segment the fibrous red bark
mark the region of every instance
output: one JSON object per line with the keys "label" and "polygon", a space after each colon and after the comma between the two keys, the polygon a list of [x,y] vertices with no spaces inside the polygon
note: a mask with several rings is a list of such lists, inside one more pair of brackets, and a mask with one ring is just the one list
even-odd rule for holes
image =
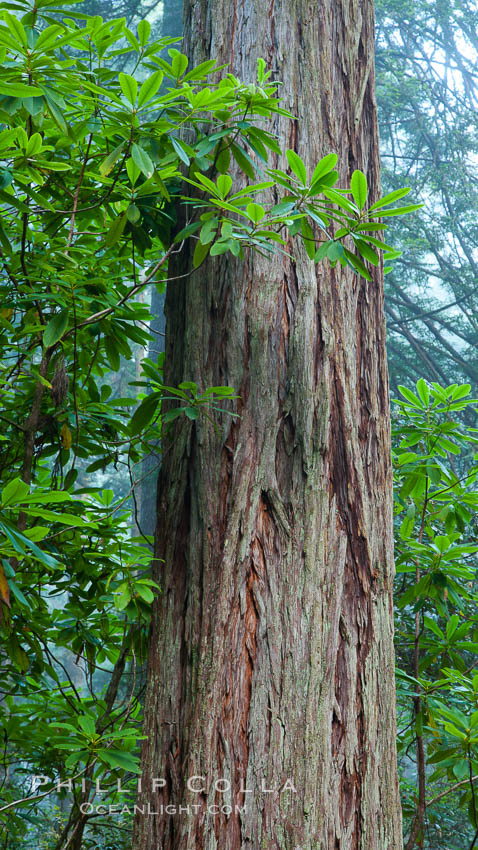
{"label": "fibrous red bark", "polygon": [[[134,850],[313,850],[401,850],[402,838],[396,767],[392,595],[392,518],[388,383],[386,362],[382,272],[375,268],[372,284],[339,267],[314,266],[300,245],[294,247],[296,263],[279,254],[270,260],[250,253],[244,262],[215,257],[185,281],[170,286],[167,296],[167,385],[193,379],[201,387],[231,385],[239,392],[238,418],[219,416],[220,437],[207,420],[183,421],[166,441],[160,478],[157,538],[158,578],[163,590],[155,605],[150,649],[143,770],[144,794],[139,803],[160,814],[137,816]],[[326,152],[338,153],[343,186],[357,167],[366,173],[372,198],[378,197],[379,176],[373,57],[373,9],[369,0],[324,0],[320,2],[272,0],[269,6],[248,0],[192,0],[186,11],[186,48],[193,62],[214,56],[245,81],[254,81],[257,56],[263,56],[282,82],[283,104],[299,117],[296,123],[278,117],[275,128],[284,147],[295,149],[311,169]],[[149,778],[164,777],[165,785],[152,794]]]}

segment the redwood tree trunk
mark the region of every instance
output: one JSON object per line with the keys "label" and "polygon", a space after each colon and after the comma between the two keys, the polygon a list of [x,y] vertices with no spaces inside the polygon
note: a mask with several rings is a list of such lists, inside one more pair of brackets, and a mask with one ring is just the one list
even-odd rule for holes
{"label": "redwood tree trunk", "polygon": [[[184,281],[169,286],[167,298],[167,385],[193,379],[202,387],[229,384],[240,393],[239,418],[219,417],[220,437],[206,419],[181,422],[165,446],[161,477],[157,536],[158,578],[163,590],[154,609],[146,713],[142,804],[158,814],[137,816],[134,850],[401,850],[401,820],[396,770],[392,598],[392,489],[382,273],[375,269],[372,284],[339,267],[315,266],[297,244],[295,264],[278,254],[272,261],[250,253],[244,263],[217,257]],[[367,174],[372,196],[378,196],[379,174],[373,59],[373,9],[370,0],[270,0],[192,0],[186,11],[186,48],[193,62],[215,56],[245,81],[254,81],[257,56],[263,56],[281,81],[284,104],[300,119],[295,124],[279,117],[275,125],[283,146],[295,149],[312,169],[325,153],[338,152],[343,186],[357,166]],[[165,778],[165,786],[151,794],[151,777]]]}

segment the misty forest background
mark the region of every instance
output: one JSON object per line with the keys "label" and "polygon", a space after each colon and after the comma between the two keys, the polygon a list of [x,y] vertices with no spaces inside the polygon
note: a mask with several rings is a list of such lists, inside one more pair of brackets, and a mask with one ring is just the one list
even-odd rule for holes
{"label": "misty forest background", "polygon": [[[474,559],[478,538],[473,441],[478,420],[471,398],[478,397],[478,10],[473,0],[376,0],[376,66],[381,146],[383,195],[409,185],[413,202],[425,204],[420,213],[391,219],[394,246],[402,252],[385,279],[389,369],[392,400],[392,420],[397,433],[395,444],[397,517],[396,550],[398,567],[396,637],[398,667],[398,740],[405,836],[415,819],[419,800],[417,754],[418,741],[424,741],[427,752],[426,783],[427,810],[418,846],[433,850],[461,850],[475,846],[478,827],[475,794],[477,742],[466,730],[476,728],[478,680],[474,675],[478,631],[474,577]],[[120,801],[134,801],[135,767],[140,746],[142,697],[144,692],[146,619],[142,635],[99,659],[85,635],[80,638],[67,620],[57,625],[57,641],[45,648],[49,664],[39,673],[22,658],[23,645],[14,644],[0,684],[0,701],[4,714],[4,737],[0,747],[0,848],[60,850],[74,799],[68,790],[15,806],[11,803],[32,793],[31,775],[73,774],[81,762],[60,768],[69,753],[48,737],[49,718],[63,698],[62,682],[73,700],[88,700],[92,711],[127,705],[128,752],[104,757],[102,769],[123,772],[125,786],[130,779],[132,792]],[[144,540],[154,533],[157,472],[161,455],[153,438],[134,478],[138,483],[131,496],[131,469],[123,463],[82,462],[78,483],[103,489],[107,499],[123,500],[122,509],[134,517],[133,537],[143,545],[143,564],[147,564]],[[145,18],[152,24],[152,38],[181,36],[182,3],[82,0],[81,13],[109,18],[124,17],[131,31]],[[132,344],[132,357],[121,357],[120,368],[102,379],[112,388],[111,398],[127,396],[132,382],[142,379],[141,364],[146,356],[154,363],[164,348],[164,292],[154,286],[140,295],[153,314],[149,344]],[[437,589],[433,614],[428,606],[430,588],[413,572],[417,546],[427,544],[427,531],[435,521],[442,523],[442,534],[434,540],[446,565],[445,552],[462,546],[457,556],[450,555],[451,575],[458,555],[467,562],[443,598]],[[131,846],[131,817],[92,818],[83,836],[82,848],[122,849]],[[441,500],[438,521],[418,486],[416,475],[420,452],[430,465],[431,481],[440,464],[452,494]],[[428,413],[432,385],[444,388],[441,409],[432,422]],[[120,681],[112,704],[108,703],[111,673],[122,651]],[[59,610],[68,596],[67,586],[48,603]],[[418,663],[415,631],[417,612],[421,627]],[[151,588],[144,583],[142,601],[150,602]],[[119,55],[116,65],[131,71],[128,61]],[[52,682],[52,697],[46,698],[41,688]],[[101,640],[92,630],[92,646]]]}

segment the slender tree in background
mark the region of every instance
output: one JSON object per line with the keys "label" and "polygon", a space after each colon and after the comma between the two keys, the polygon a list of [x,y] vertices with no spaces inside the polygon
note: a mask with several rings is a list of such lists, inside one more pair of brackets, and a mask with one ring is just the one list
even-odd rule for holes
{"label": "slender tree in background", "polygon": [[415,382],[422,374],[443,385],[460,379],[472,383],[475,395],[478,382],[477,344],[478,340],[477,261],[478,230],[476,222],[477,195],[476,152],[478,145],[478,72],[478,10],[475,3],[464,0],[407,0],[377,0],[377,88],[382,149],[382,179],[386,192],[405,184],[413,187],[414,196],[426,202],[426,210],[418,220],[400,222],[399,229],[403,256],[387,279],[386,301],[389,365],[393,388],[397,393],[397,383]]}
{"label": "slender tree in background", "polygon": [[[135,850],[194,848],[333,848],[337,850],[399,850],[402,842],[396,768],[392,634],[392,541],[389,406],[381,269],[367,283],[343,268],[315,267],[300,248],[294,262],[280,255],[268,260],[254,253],[243,262],[212,258],[190,277],[167,288],[166,384],[194,381],[201,387],[232,384],[240,395],[235,418],[225,415],[218,419],[219,432],[207,423],[182,421],[164,442],[156,552],[162,592],[157,601],[151,638],[143,771],[146,804],[197,805],[195,817],[138,817],[134,840]],[[338,153],[343,184],[356,167],[366,172],[372,197],[379,191],[378,140],[374,89],[373,6],[344,0],[312,6],[299,0],[294,6],[278,1],[271,8],[243,3],[189,3],[185,16],[185,49],[194,63],[216,56],[244,79],[254,80],[257,55],[262,55],[281,81],[284,105],[298,117],[296,124],[279,117],[275,129],[285,146],[298,151],[310,167],[331,150]],[[165,777],[166,785],[152,795],[148,777]],[[212,805],[232,807],[215,816]]]}
{"label": "slender tree in background", "polygon": [[[153,535],[156,523],[156,511],[158,468],[161,461],[160,445],[144,459],[142,471],[142,481],[139,488],[139,508],[138,512],[141,530],[144,534]],[[165,317],[164,312],[165,292],[154,286],[151,292],[151,313],[153,318],[150,325],[150,329],[153,337],[149,345],[149,357],[155,361],[160,353],[164,351],[165,343]],[[162,15],[158,20],[157,24],[161,37],[180,38],[183,30],[182,13],[183,5],[182,0],[172,0],[162,3]],[[151,11],[148,7],[143,11],[143,4],[139,6],[135,4],[136,14],[142,15]],[[169,204],[168,212],[174,220],[174,204]],[[154,8],[158,9],[155,2]]]}

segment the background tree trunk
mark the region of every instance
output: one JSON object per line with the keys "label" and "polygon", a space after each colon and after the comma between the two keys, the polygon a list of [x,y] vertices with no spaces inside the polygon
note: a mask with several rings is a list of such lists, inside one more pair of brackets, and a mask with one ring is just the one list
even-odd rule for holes
{"label": "background tree trunk", "polygon": [[[139,487],[139,498],[140,508],[139,512],[140,530],[143,534],[154,535],[156,525],[157,491],[158,470],[161,462],[161,448],[159,444],[150,446],[150,453],[144,459],[141,466],[141,483]],[[150,324],[150,330],[153,336],[148,348],[148,357],[156,362],[159,354],[163,352],[165,347],[165,319],[164,310],[165,294],[160,292],[153,285],[151,297],[151,308],[152,320]]]}
{"label": "background tree trunk", "polygon": [[[301,246],[295,245],[296,264],[279,255],[270,260],[250,254],[243,263],[221,257],[207,263],[187,280],[167,287],[167,385],[193,379],[202,387],[228,384],[239,391],[238,418],[219,416],[220,438],[207,420],[177,420],[164,448],[157,533],[158,579],[163,589],[155,607],[151,641],[143,764],[144,806],[197,806],[181,813],[137,817],[134,850],[263,850],[399,850],[402,846],[400,808],[396,773],[392,596],[392,487],[382,274],[374,269],[372,284],[339,267],[314,266]],[[213,56],[246,81],[254,81],[257,56],[263,56],[281,81],[284,104],[300,119],[295,123],[278,118],[275,125],[283,146],[295,149],[312,169],[325,153],[338,152],[343,186],[357,166],[366,172],[373,198],[378,196],[379,176],[373,57],[373,7],[367,0],[273,1],[268,5],[248,0],[192,0],[185,17],[186,50],[194,63]],[[165,777],[166,786],[152,795],[150,777]],[[187,779],[194,776],[205,777],[193,783],[202,793],[188,791]]]}

